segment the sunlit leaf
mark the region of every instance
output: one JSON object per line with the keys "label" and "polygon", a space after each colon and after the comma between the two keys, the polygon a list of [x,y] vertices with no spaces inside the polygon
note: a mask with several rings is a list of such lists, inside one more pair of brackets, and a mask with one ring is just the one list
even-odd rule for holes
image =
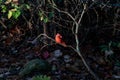
{"label": "sunlit leaf", "polygon": [[40,18],[41,22],[42,21],[44,17],[42,15]]}
{"label": "sunlit leaf", "polygon": [[8,10],[7,9],[5,5],[1,5],[2,11],[0,11],[4,13]]}
{"label": "sunlit leaf", "polygon": [[8,13],[8,18],[9,20],[12,16],[12,11],[9,10]]}
{"label": "sunlit leaf", "polygon": [[12,2],[12,0],[8,0],[4,3],[6,4],[10,4],[8,3]]}
{"label": "sunlit leaf", "polygon": [[15,11],[14,11],[12,16],[16,19],[21,15],[21,11],[19,10]]}
{"label": "sunlit leaf", "polygon": [[13,11],[11,12],[18,10],[15,8],[10,10]]}
{"label": "sunlit leaf", "polygon": [[26,8],[29,9],[30,9],[30,6],[26,4]]}

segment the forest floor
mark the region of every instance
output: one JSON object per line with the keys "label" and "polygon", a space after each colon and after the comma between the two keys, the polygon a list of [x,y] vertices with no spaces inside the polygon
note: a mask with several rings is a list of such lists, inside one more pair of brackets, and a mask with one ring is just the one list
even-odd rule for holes
{"label": "forest floor", "polygon": [[[48,46],[46,47],[41,51],[40,52],[41,47],[42,49],[41,42],[36,42],[36,44],[32,44],[27,41],[29,40],[24,40],[21,42],[17,41],[19,42],[14,43],[14,45],[10,43],[7,39],[4,39],[0,44],[1,44],[0,49],[0,80],[32,80],[32,76],[33,77],[37,75],[45,75],[50,76],[51,80],[94,80],[94,78],[87,70],[87,69],[81,60],[81,59],[78,54],[74,52],[71,48],[67,48],[57,44]],[[113,42],[108,43],[111,45],[112,44],[113,45],[109,50],[106,45],[101,45],[101,47],[96,46],[95,46],[89,42],[80,47],[81,52],[84,58],[88,65],[100,79],[101,80],[119,80],[120,78],[120,55],[119,53],[120,49],[118,45],[118,47],[114,47]],[[101,40],[99,41],[105,43],[103,42],[105,41]],[[4,44],[4,40],[5,42],[7,44]],[[101,51],[100,47],[101,48],[103,49]]]}

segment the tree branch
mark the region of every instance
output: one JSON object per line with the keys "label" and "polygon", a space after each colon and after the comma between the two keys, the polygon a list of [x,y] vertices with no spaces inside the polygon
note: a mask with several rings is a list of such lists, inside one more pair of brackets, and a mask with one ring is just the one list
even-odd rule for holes
{"label": "tree branch", "polygon": [[79,25],[82,19],[86,9],[86,5],[85,3],[84,8],[78,22],[76,25],[76,29],[75,32],[76,30],[75,34],[76,46],[76,51],[81,58],[84,64],[88,70],[94,77],[96,80],[100,80],[99,79],[95,74],[90,68],[87,64],[87,63],[83,57],[79,48],[79,44],[78,35],[77,36],[79,29]]}

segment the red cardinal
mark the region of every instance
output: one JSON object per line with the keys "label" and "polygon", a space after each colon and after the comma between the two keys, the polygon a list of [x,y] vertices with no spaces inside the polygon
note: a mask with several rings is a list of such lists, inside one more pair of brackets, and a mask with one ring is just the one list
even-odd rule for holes
{"label": "red cardinal", "polygon": [[61,34],[57,33],[55,37],[56,44],[57,43],[63,45],[65,48],[67,46],[63,40],[62,41],[62,37]]}

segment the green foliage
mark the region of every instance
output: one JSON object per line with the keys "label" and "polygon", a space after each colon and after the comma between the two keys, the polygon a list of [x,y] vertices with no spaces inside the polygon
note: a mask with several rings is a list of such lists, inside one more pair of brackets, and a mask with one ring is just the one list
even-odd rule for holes
{"label": "green foliage", "polygon": [[44,23],[47,23],[48,22],[48,18],[46,16],[43,20]]}
{"label": "green foliage", "polygon": [[21,14],[23,11],[24,10],[30,9],[30,6],[27,4],[22,4],[18,5],[11,2],[13,1],[9,0],[8,0],[4,2],[3,0],[0,0],[0,5],[1,11],[0,12],[3,14],[1,16],[4,18],[6,18],[7,15],[7,19],[18,19],[18,18]]}
{"label": "green foliage", "polygon": [[19,10],[12,12],[13,15],[12,15],[14,19],[16,19],[21,15],[21,11]]}
{"label": "green foliage", "polygon": [[12,16],[12,11],[8,11],[8,18],[9,20]]}
{"label": "green foliage", "polygon": [[116,47],[120,48],[120,42],[112,42],[112,46],[115,47]]}
{"label": "green foliage", "polygon": [[0,5],[2,2],[2,0],[0,0]]}
{"label": "green foliage", "polygon": [[1,10],[2,8],[1,12],[4,13],[7,11],[7,7],[5,5],[1,5]]}
{"label": "green foliage", "polygon": [[102,45],[100,46],[101,52],[103,52],[109,49],[110,48],[106,45]]}
{"label": "green foliage", "polygon": [[50,80],[50,77],[49,77],[45,75],[38,75],[40,76],[35,76],[31,79],[34,80]]}
{"label": "green foliage", "polygon": [[48,18],[43,11],[39,11],[38,15],[39,15],[41,22],[42,20],[45,24],[46,23],[50,20]]}
{"label": "green foliage", "polygon": [[50,19],[54,17],[54,12],[53,11],[48,14],[49,19]]}
{"label": "green foliage", "polygon": [[101,50],[101,52],[103,52],[110,49],[112,47],[116,47],[120,48],[120,42],[113,42],[111,41],[107,44],[109,45],[103,45],[99,46]]}
{"label": "green foliage", "polygon": [[34,70],[43,71],[50,71],[51,70],[51,66],[50,65],[47,61],[40,59],[35,59],[33,60],[32,60],[25,64],[24,68],[20,71],[19,75],[22,76],[24,76],[28,74]]}
{"label": "green foliage", "polygon": [[29,10],[30,8],[31,7],[27,4],[22,4],[18,7],[24,10]]}

